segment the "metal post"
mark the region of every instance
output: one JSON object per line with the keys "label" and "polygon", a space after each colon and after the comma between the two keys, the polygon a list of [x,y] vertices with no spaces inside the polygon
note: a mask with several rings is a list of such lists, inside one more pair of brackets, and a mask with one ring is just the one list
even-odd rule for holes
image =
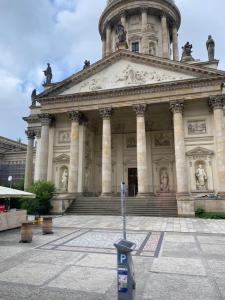
{"label": "metal post", "polygon": [[126,240],[126,210],[125,195],[125,183],[123,182],[121,182],[121,208],[123,223],[123,239]]}

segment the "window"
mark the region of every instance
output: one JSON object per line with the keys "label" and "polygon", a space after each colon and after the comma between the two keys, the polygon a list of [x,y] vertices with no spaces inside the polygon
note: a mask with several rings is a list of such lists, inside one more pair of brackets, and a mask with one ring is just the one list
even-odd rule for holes
{"label": "window", "polygon": [[132,45],[132,52],[138,53],[139,51],[139,42],[133,42]]}

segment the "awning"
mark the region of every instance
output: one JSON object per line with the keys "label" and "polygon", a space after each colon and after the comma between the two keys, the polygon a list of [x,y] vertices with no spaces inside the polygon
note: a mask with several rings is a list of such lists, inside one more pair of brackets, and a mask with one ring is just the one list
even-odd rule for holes
{"label": "awning", "polygon": [[34,194],[30,193],[14,189],[0,186],[0,198],[34,198],[37,196]]}

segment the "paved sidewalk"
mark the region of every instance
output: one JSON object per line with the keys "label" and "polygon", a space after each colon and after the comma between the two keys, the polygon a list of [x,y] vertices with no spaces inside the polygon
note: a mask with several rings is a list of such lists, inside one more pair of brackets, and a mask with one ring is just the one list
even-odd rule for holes
{"label": "paved sidewalk", "polygon": [[[42,236],[40,227],[34,229],[34,238],[32,244],[19,244],[20,235],[19,230],[16,230],[0,233],[0,300],[26,300],[35,299],[48,300],[55,299],[70,300],[75,299],[112,300],[116,299],[116,253],[113,245],[121,236],[121,217],[85,216],[65,216],[54,219],[54,235]],[[225,221],[169,218],[128,217],[128,238],[138,244],[133,254],[137,286],[137,300],[168,300],[172,299],[183,300],[210,300],[225,299]]]}

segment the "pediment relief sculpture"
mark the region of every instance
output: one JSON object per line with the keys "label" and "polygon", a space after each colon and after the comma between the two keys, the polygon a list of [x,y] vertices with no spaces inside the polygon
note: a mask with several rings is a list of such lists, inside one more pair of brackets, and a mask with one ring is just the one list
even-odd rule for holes
{"label": "pediment relief sculpture", "polygon": [[54,159],[55,164],[56,163],[69,163],[70,159],[69,155],[65,154],[62,154],[58,156]]}
{"label": "pediment relief sculpture", "polygon": [[187,152],[186,155],[189,157],[193,157],[193,158],[195,157],[200,158],[198,157],[202,158],[200,157],[210,156],[214,155],[214,152],[210,150],[200,147],[198,147],[194,149]]}

